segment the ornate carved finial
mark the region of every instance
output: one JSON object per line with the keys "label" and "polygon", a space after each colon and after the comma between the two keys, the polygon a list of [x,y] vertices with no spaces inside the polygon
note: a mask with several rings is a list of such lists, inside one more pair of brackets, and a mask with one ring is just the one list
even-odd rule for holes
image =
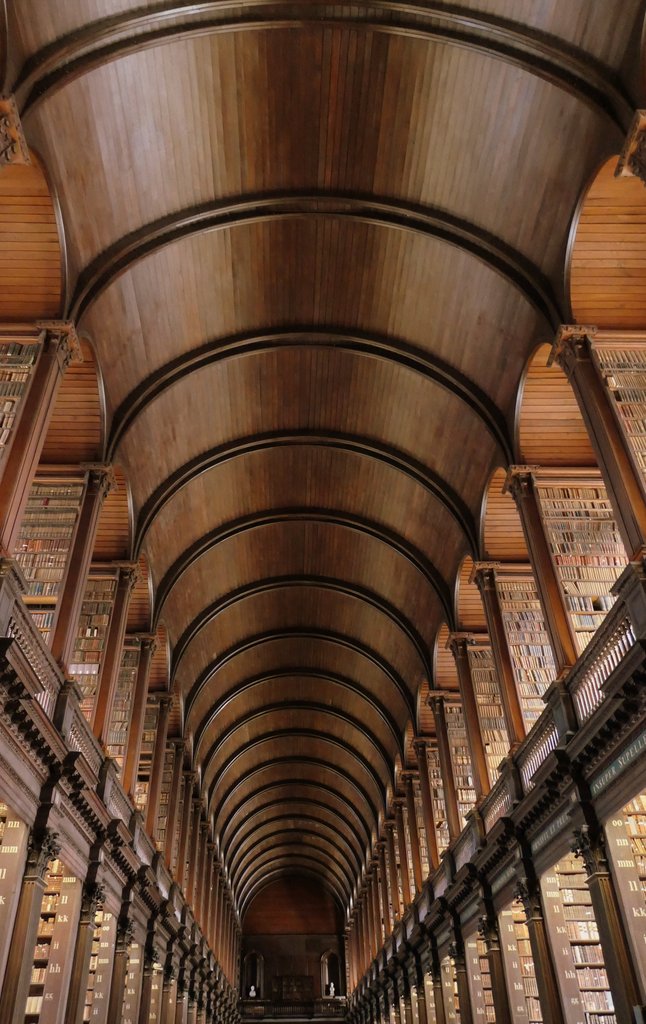
{"label": "ornate carved finial", "polygon": [[635,114],[627,135],[626,141],[619,158],[615,172],[615,177],[637,177],[646,185],[646,110],[637,110]]}
{"label": "ornate carved finial", "polygon": [[0,97],[0,166],[12,164],[31,164],[29,152],[24,135],[16,103],[12,95],[7,97]]}
{"label": "ornate carved finial", "polygon": [[61,848],[58,833],[46,827],[42,831],[30,833],[28,845],[27,862],[29,870],[42,876],[46,869],[49,862],[59,856]]}

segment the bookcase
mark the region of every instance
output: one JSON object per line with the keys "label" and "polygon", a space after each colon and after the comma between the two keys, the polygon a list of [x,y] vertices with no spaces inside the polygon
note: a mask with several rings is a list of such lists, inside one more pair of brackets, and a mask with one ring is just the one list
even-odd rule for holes
{"label": "bookcase", "polygon": [[583,651],[614,603],[611,588],[627,564],[627,559],[605,487],[598,470],[567,470],[561,475],[538,470],[535,476],[535,485],[546,535],[579,652]]}
{"label": "bookcase", "polygon": [[24,575],[27,585],[25,601],[30,610],[36,625],[47,641],[53,624],[57,597],[66,573],[67,563],[74,537],[85,486],[84,477],[63,476],[38,474],[31,486],[14,555]]}
{"label": "bookcase", "polygon": [[592,342],[593,361],[608,390],[635,466],[643,481],[646,485],[646,342],[626,339],[623,343],[612,342],[601,338]]}
{"label": "bookcase", "polygon": [[27,825],[4,803],[0,802],[0,978],[4,976],[5,967],[10,945],[15,912],[17,908],[26,857],[28,830]]}
{"label": "bookcase", "polygon": [[468,656],[472,682],[476,700],[479,723],[485,749],[489,781],[492,786],[499,776],[499,764],[509,752],[510,746],[500,692],[500,688],[492,648],[487,644],[476,642],[468,645]]}
{"label": "bookcase", "polygon": [[472,1015],[474,1024],[495,1024],[496,1019],[493,998],[490,969],[485,942],[479,935],[475,933],[465,938],[465,950],[468,982],[472,1008]]}
{"label": "bookcase", "polygon": [[449,834],[443,783],[438,750],[427,745],[426,751],[434,819],[435,834],[439,856],[449,847]]}
{"label": "bookcase", "polygon": [[161,966],[155,962],[152,975],[150,1010],[148,1018],[149,1024],[153,1024],[160,1019],[161,1014],[163,979],[163,974]]}
{"label": "bookcase", "polygon": [[413,792],[419,842],[420,858],[423,878],[427,877],[430,871],[430,866],[422,799],[420,780],[416,777],[413,782]]}
{"label": "bookcase", "polygon": [[444,1001],[446,1024],[461,1024],[457,983],[457,978],[453,959],[449,956],[445,956],[440,962],[440,968],[442,989]]}
{"label": "bookcase", "polygon": [[114,759],[120,775],[122,771],[126,752],[131,714],[132,703],[140,659],[140,646],[138,641],[133,638],[126,637],[122,654],[120,668],[113,703],[108,733],[107,752]]}
{"label": "bookcase", "polygon": [[412,849],[411,831],[407,807],[405,803],[402,809],[402,816],[404,831],[404,836],[406,851],[406,856],[409,880],[409,885],[410,893],[414,896],[416,889],[414,875]]}
{"label": "bookcase", "polygon": [[87,581],[80,613],[76,639],[69,669],[69,674],[78,684],[82,694],[81,707],[82,712],[90,724],[93,720],[97,691],[114,602],[117,580],[115,571],[103,571],[93,567]]}
{"label": "bookcase", "polygon": [[27,390],[34,367],[40,351],[40,343],[35,340],[12,340],[0,336],[0,466],[3,460],[15,426],[22,400]]}
{"label": "bookcase", "polygon": [[54,859],[48,864],[42,898],[36,943],[33,952],[31,980],[25,1008],[25,1024],[60,1024],[65,1006],[65,995],[68,989],[72,963],[68,948],[73,948],[80,910],[81,892],[81,882],[74,876],[69,874],[60,859]]}
{"label": "bookcase", "polygon": [[476,798],[473,783],[473,773],[465,726],[462,704],[447,701],[445,705],[445,712],[448,740],[454,774],[459,818],[463,828],[466,823],[466,816],[475,804]]}
{"label": "bookcase", "polygon": [[116,935],[116,917],[111,912],[99,910],[96,914],[84,1010],[83,1021],[95,1024],[106,1024],[112,968],[112,960]]}
{"label": "bookcase", "polygon": [[495,570],[495,583],[502,616],[506,639],[525,726],[528,732],[544,709],[543,695],[556,677],[554,658],[534,577],[529,566],[502,565]]}
{"label": "bookcase", "polygon": [[144,813],[146,806],[156,734],[159,712],[159,702],[152,694],[147,701],[138,768],[137,779],[135,786],[134,799],[135,806],[140,812]]}
{"label": "bookcase", "polygon": [[565,1012],[569,1024],[615,1024],[616,1020],[596,921],[587,882],[585,868],[581,858],[573,854],[567,854],[540,880],[546,921]]}
{"label": "bookcase", "polygon": [[164,849],[166,838],[168,815],[175,760],[175,746],[171,744],[166,747],[161,780],[158,815],[154,838],[157,846],[160,851]]}
{"label": "bookcase", "polygon": [[513,1020],[526,1021],[530,1024],[542,1024],[543,1020],[539,998],[534,963],[524,909],[519,900],[514,900],[509,907],[501,911],[498,917],[501,947],[503,954],[509,1001]]}
{"label": "bookcase", "polygon": [[122,1024],[137,1024],[143,973],[143,949],[141,944],[137,942],[131,942],[128,949],[128,965],[122,1013]]}
{"label": "bookcase", "polygon": [[628,938],[636,965],[642,977],[646,977],[646,943],[643,938],[646,931],[646,791],[637,795],[605,823],[606,845],[609,862],[622,910]]}

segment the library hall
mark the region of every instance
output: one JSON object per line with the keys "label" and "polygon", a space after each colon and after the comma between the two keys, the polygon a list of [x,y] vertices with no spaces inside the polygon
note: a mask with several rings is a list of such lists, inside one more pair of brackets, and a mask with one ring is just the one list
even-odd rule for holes
{"label": "library hall", "polygon": [[646,1024],[646,0],[62,0],[0,0],[0,1024]]}

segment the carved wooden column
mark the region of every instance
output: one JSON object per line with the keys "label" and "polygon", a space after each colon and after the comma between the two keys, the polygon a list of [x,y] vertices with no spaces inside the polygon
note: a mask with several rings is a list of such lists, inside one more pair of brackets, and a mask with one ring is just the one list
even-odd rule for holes
{"label": "carved wooden column", "polygon": [[147,943],[144,947],[143,952],[143,967],[138,1018],[138,1024],[149,1024],[150,1014],[152,999],[152,988],[154,973],[154,968],[155,956],[154,952]]}
{"label": "carved wooden column", "polygon": [[485,750],[481,732],[477,709],[477,703],[473,685],[468,654],[469,637],[465,634],[451,634],[449,645],[455,660],[467,734],[472,763],[476,801],[481,800],[490,790]]}
{"label": "carved wooden column", "polygon": [[400,894],[397,871],[397,863],[395,851],[395,842],[394,833],[396,825],[394,821],[386,821],[384,825],[388,852],[392,911],[395,921],[402,917],[403,911]]}
{"label": "carved wooden column", "polygon": [[184,752],[184,740],[174,739],[170,741],[174,750],[173,768],[169,802],[166,837],[164,851],[165,862],[171,871],[175,872],[175,840],[179,818],[182,787],[182,772]]}
{"label": "carved wooden column", "polygon": [[14,922],[11,942],[0,999],[0,1024],[23,1024],[33,964],[33,952],[36,941],[46,872],[49,861],[57,857],[60,851],[57,834],[46,828],[39,833],[32,832],[28,846],[27,860]]}
{"label": "carved wooden column", "polygon": [[375,943],[377,952],[382,948],[385,938],[384,927],[382,917],[379,893],[379,870],[378,851],[375,849],[375,856],[372,863],[372,879],[371,886],[373,905],[373,915],[375,923]]}
{"label": "carved wooden column", "polygon": [[438,867],[439,858],[434,821],[434,812],[428,767],[427,750],[428,743],[425,739],[416,738],[413,743],[418,765],[423,817],[423,822],[429,861],[429,867],[431,872]]}
{"label": "carved wooden column", "polygon": [[491,564],[476,563],[474,578],[481,595],[487,621],[489,634],[500,690],[501,698],[510,745],[512,750],[525,738],[524,721],[506,634],[495,578],[495,570]]}
{"label": "carved wooden column", "polygon": [[10,558],[16,546],[26,502],[40,458],[59,388],[66,370],[72,361],[80,359],[80,348],[73,323],[49,321],[34,325],[42,335],[42,347],[33,371],[28,390],[21,404],[18,421],[14,426],[10,447],[3,461],[0,483],[0,554]]}
{"label": "carved wooden column", "polygon": [[416,894],[421,891],[423,880],[420,845],[414,791],[414,772],[404,772],[401,777],[405,787],[405,795],[410,838],[413,872]]}
{"label": "carved wooden column", "polygon": [[137,776],[146,709],[151,662],[156,649],[156,637],[152,634],[143,634],[139,636],[140,648],[140,653],[130,715],[130,724],[124,761],[123,778],[122,783],[124,789],[131,797],[134,793]]}
{"label": "carved wooden column", "polygon": [[379,863],[379,872],[383,910],[384,940],[392,931],[393,925],[389,900],[388,883],[386,867],[385,848],[385,842],[381,839],[376,846],[377,855]]}
{"label": "carved wooden column", "polygon": [[562,1008],[557,978],[544,920],[539,884],[531,867],[527,867],[516,889],[515,895],[523,903],[535,971],[537,987],[544,1020],[554,1024],[566,1024],[566,1018]]}
{"label": "carved wooden column", "polygon": [[491,906],[487,903],[485,911],[479,922],[479,933],[485,944],[490,973],[491,985],[495,1011],[496,1024],[514,1024],[509,999],[504,970],[504,965],[496,916]]}
{"label": "carved wooden column", "polygon": [[460,1013],[460,1024],[474,1024],[469,983],[468,979],[464,944],[459,924],[455,922],[453,930],[454,940],[449,950],[449,955],[454,961]]}
{"label": "carved wooden column", "polygon": [[546,625],[554,655],[557,674],[561,674],[577,661],[577,653],[575,640],[545,533],[531,470],[527,467],[510,467],[506,483],[517,505],[530,558]]}
{"label": "carved wooden column", "polygon": [[220,889],[220,868],[214,853],[213,866],[212,891],[211,898],[209,932],[209,941],[211,948],[217,957],[217,937],[218,919],[217,915]]}
{"label": "carved wooden column", "polygon": [[204,893],[204,897],[202,905],[202,928],[209,944],[212,948],[211,914],[213,895],[214,858],[215,844],[207,834],[205,848],[206,863],[204,877],[205,884]]}
{"label": "carved wooden column", "polygon": [[641,998],[638,981],[618,900],[606,855],[605,846],[602,830],[594,831],[586,825],[576,830],[572,850],[583,859],[587,874],[587,880],[599,933],[600,942],[613,1000],[617,1024],[633,1024],[633,1007],[641,1006]]}
{"label": "carved wooden column", "polygon": [[437,1020],[437,1024],[444,1024],[447,1020],[446,1008],[445,1008],[441,969],[437,950],[433,949],[432,953],[431,964],[433,995],[434,1006]]}
{"label": "carved wooden column", "polygon": [[398,843],[400,869],[402,881],[402,889],[404,905],[404,909],[409,906],[412,901],[412,897],[410,889],[410,875],[403,816],[403,799],[398,797],[393,802]]}
{"label": "carved wooden column", "polygon": [[369,955],[367,949],[364,908],[361,895],[360,894],[357,903],[357,936],[359,956],[358,959],[359,977],[362,976],[369,961]]}
{"label": "carved wooden column", "polygon": [[439,694],[429,696],[429,703],[433,712],[435,722],[438,748],[438,755],[442,776],[444,799],[450,841],[457,838],[460,834],[461,830],[454,776],[449,744],[444,702],[444,696]]}
{"label": "carved wooden column", "polygon": [[186,875],[186,858],[188,847],[191,817],[191,809],[193,784],[196,777],[195,772],[187,771],[183,773],[184,780],[182,800],[181,822],[176,877],[179,886],[183,889]]}
{"label": "carved wooden column", "polygon": [[646,544],[646,502],[643,485],[635,466],[625,437],[619,425],[610,395],[595,367],[592,356],[591,336],[595,333],[595,328],[576,326],[561,326],[552,349],[552,358],[556,360],[564,371],[571,385],[585,423],[588,435],[593,446],[629,560],[638,560],[643,557]]}
{"label": "carved wooden column", "polygon": [[198,861],[202,806],[201,799],[198,798],[193,801],[193,808],[192,823],[190,833],[189,863],[188,865],[187,882],[185,890],[185,896],[189,906],[194,907],[194,901],[197,867]]}
{"label": "carved wooden column", "polygon": [[159,699],[159,713],[150,771],[150,778],[147,795],[145,825],[148,834],[154,839],[156,833],[157,823],[166,749],[169,715],[172,702],[171,696],[167,694],[162,694]]}
{"label": "carved wooden column", "polygon": [[203,819],[201,820],[198,840],[197,863],[194,897],[194,911],[196,919],[204,933],[204,919],[203,910],[205,897],[206,871],[206,864],[208,823]]}
{"label": "carved wooden column", "polygon": [[93,554],[99,515],[105,498],[114,484],[114,478],[110,467],[101,465],[88,466],[87,484],[80,508],[78,520],[67,562],[66,572],[61,582],[50,643],[52,654],[63,668],[67,669],[72,662],[78,631],[78,623]]}
{"label": "carved wooden column", "polygon": [[128,972],[129,950],[133,935],[133,925],[127,918],[120,917],[117,924],[116,938],[107,1012],[107,1024],[121,1024],[123,1013],[123,1005]]}
{"label": "carved wooden column", "polygon": [[[72,967],[65,1016],[65,1024],[82,1024],[87,990],[89,968],[92,951],[96,914],[103,906],[105,898],[105,889],[94,881],[84,883],[80,915],[74,950]],[[92,875],[97,873],[93,870]]]}
{"label": "carved wooden column", "polygon": [[410,989],[407,972],[401,968],[396,974],[395,980],[398,1000],[399,1003],[401,1024],[413,1024],[412,1007],[412,1003]]}
{"label": "carved wooden column", "polygon": [[137,579],[137,563],[120,564],[114,603],[105,646],[105,653],[96,695],[93,724],[93,730],[100,743],[107,746],[114,699],[121,665],[130,599]]}

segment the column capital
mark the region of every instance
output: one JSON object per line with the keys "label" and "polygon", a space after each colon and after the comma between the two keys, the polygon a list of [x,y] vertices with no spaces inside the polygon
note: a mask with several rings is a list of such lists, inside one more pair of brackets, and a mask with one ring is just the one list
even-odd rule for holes
{"label": "column capital", "polygon": [[590,341],[598,333],[595,325],[561,325],[556,333],[548,361],[548,366],[555,362],[561,367],[568,377],[574,363],[581,358],[589,358],[590,352]]}
{"label": "column capital", "polygon": [[12,96],[0,97],[0,166],[6,166],[12,164],[31,164],[29,151],[23,131],[19,113],[15,98]]}
{"label": "column capital", "polygon": [[615,171],[615,177],[637,177],[646,185],[646,110],[636,109]]}
{"label": "column capital", "polygon": [[129,593],[133,590],[139,578],[139,567],[137,562],[129,561],[122,561],[112,563],[118,570],[118,586],[128,590]]}
{"label": "column capital", "polygon": [[36,832],[32,830],[29,837],[27,852],[27,872],[43,876],[50,860],[58,858],[61,848],[58,833],[49,828],[45,828]]}
{"label": "column capital", "polygon": [[157,649],[158,643],[156,635],[151,633],[138,633],[133,635],[138,641],[142,651],[150,652],[152,657]]}
{"label": "column capital", "polygon": [[609,869],[603,837],[601,831],[593,832],[588,825],[584,825],[574,830],[574,836],[571,846],[572,853],[580,857],[584,862],[588,875],[609,873]]}
{"label": "column capital", "polygon": [[84,470],[88,473],[88,490],[92,489],[97,494],[102,502],[112,490],[116,489],[117,483],[113,468],[110,464],[98,462],[85,462],[80,464],[80,468]]}
{"label": "column capital", "polygon": [[55,349],[60,371],[64,372],[71,362],[84,362],[75,325],[72,321],[58,320],[42,320],[36,322],[37,328],[44,332],[44,344],[47,349]]}

